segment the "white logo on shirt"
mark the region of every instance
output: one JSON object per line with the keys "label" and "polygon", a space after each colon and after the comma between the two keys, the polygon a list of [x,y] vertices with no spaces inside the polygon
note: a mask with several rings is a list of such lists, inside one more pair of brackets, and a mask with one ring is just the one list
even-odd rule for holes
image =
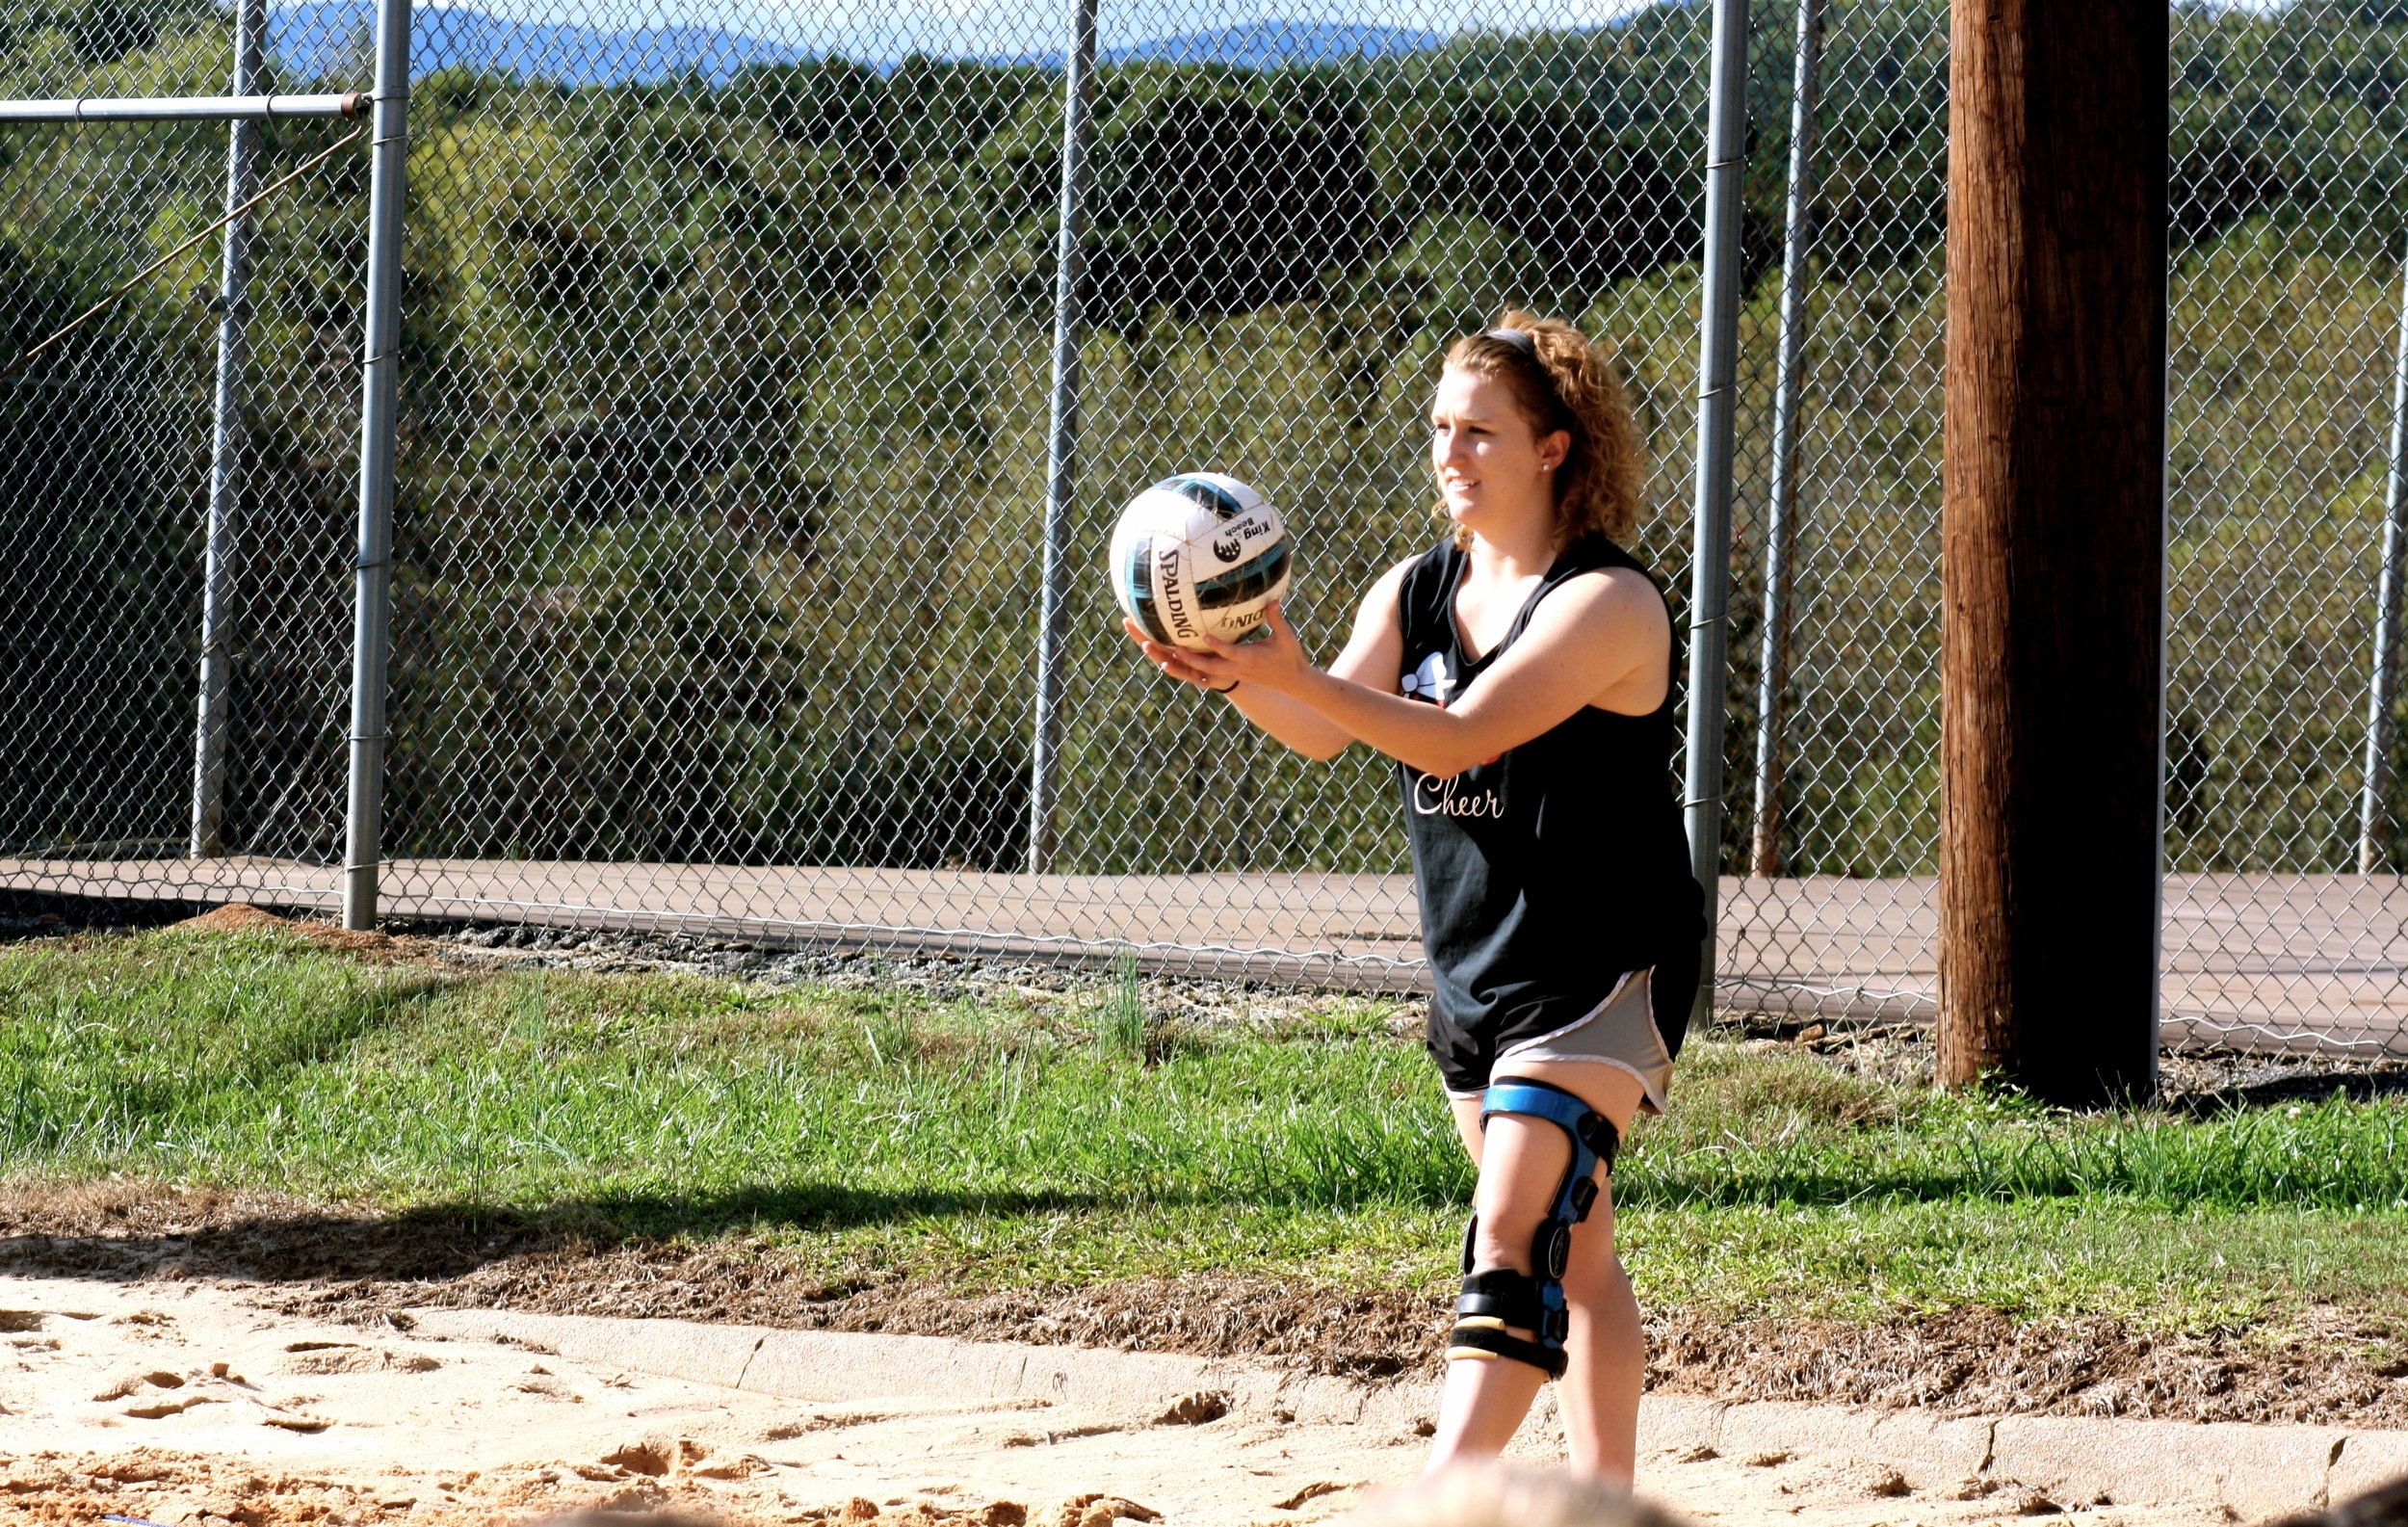
{"label": "white logo on shirt", "polygon": [[1443,708],[1456,686],[1453,677],[1449,673],[1443,652],[1433,651],[1425,658],[1414,671],[1401,675],[1400,682],[1400,691],[1405,697],[1423,699]]}
{"label": "white logo on shirt", "polygon": [[[1476,794],[1458,794],[1460,776],[1442,779],[1415,770],[1412,796],[1413,810],[1419,815],[1498,819],[1503,815],[1502,803],[1493,789],[1482,788]],[[1458,686],[1453,675],[1450,673],[1444,653],[1435,650],[1423,659],[1414,671],[1400,675],[1400,688],[1404,696],[1432,703],[1443,709]],[[1494,757],[1481,760],[1482,767],[1499,761]]]}

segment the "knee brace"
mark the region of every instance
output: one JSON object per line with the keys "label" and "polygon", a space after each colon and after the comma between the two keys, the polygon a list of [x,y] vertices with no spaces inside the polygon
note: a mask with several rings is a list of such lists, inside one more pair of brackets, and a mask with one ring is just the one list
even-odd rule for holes
{"label": "knee brace", "polygon": [[[1600,1192],[1594,1171],[1602,1163],[1610,1175],[1619,1138],[1612,1123],[1571,1092],[1543,1082],[1513,1080],[1494,1083],[1486,1090],[1481,1121],[1499,1113],[1542,1118],[1562,1129],[1571,1143],[1571,1159],[1532,1240],[1531,1276],[1505,1269],[1473,1273],[1478,1216],[1467,1224],[1462,1253],[1462,1291],[1446,1356],[1520,1361],[1541,1369],[1549,1378],[1559,1378],[1568,1364],[1563,1346],[1569,1316],[1561,1281],[1568,1263],[1573,1225],[1586,1219]],[[1507,1326],[1531,1330],[1535,1341],[1509,1335]]]}

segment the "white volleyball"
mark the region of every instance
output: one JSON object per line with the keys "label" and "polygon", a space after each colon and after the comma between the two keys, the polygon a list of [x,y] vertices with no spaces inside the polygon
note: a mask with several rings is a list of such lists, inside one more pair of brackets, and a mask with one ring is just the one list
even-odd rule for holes
{"label": "white volleyball", "polygon": [[1110,559],[1114,594],[1125,613],[1159,642],[1197,649],[1207,648],[1207,635],[1237,643],[1263,635],[1265,606],[1285,596],[1290,585],[1290,553],[1284,527],[1274,508],[1246,484],[1218,473],[1189,473],[1159,482],[1134,497],[1121,512],[1112,538]]}

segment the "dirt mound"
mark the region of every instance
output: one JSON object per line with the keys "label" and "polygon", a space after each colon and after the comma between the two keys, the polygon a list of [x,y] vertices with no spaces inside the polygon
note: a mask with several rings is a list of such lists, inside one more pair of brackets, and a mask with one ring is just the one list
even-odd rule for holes
{"label": "dirt mound", "polygon": [[350,931],[323,921],[286,918],[251,904],[231,903],[169,926],[174,931],[219,935],[269,932],[293,935],[326,951],[356,955],[434,959],[442,950],[431,939],[394,935],[378,931]]}
{"label": "dirt mound", "polygon": [[172,931],[226,935],[264,931],[294,932],[295,923],[251,904],[230,903],[216,908],[205,913],[170,925]]}

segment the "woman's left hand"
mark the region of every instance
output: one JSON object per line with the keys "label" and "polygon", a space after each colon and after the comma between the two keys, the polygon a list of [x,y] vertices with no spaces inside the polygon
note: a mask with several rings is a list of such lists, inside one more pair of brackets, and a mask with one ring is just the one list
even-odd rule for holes
{"label": "woman's left hand", "polygon": [[1176,646],[1156,642],[1133,621],[1124,619],[1124,628],[1140,645],[1148,658],[1170,678],[1222,694],[1243,681],[1267,690],[1286,691],[1310,669],[1298,639],[1275,602],[1265,608],[1264,637],[1240,645],[1208,636],[1209,649]]}
{"label": "woman's left hand", "polygon": [[1191,651],[1186,654],[1195,666],[1210,674],[1213,689],[1223,689],[1238,681],[1279,693],[1292,693],[1313,670],[1292,626],[1286,620],[1277,601],[1265,606],[1262,637],[1238,645],[1209,635],[1210,651]]}
{"label": "woman's left hand", "polygon": [[1145,656],[1168,677],[1200,689],[1210,687],[1214,681],[1193,660],[1198,654],[1178,646],[1155,642],[1134,619],[1123,618],[1123,630],[1139,645]]}

